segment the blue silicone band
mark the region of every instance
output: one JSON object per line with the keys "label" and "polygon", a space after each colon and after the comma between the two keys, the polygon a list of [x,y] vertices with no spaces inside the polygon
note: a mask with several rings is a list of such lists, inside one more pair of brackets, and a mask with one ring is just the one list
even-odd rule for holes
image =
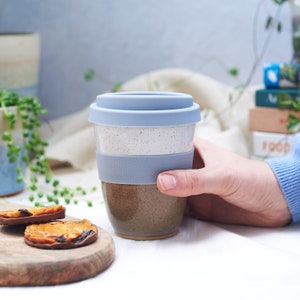
{"label": "blue silicone band", "polygon": [[98,175],[100,180],[104,182],[123,184],[155,184],[156,182],[157,175],[163,171],[179,169],[188,169],[192,168],[194,150],[182,153],[158,155],[110,155],[97,152]]}

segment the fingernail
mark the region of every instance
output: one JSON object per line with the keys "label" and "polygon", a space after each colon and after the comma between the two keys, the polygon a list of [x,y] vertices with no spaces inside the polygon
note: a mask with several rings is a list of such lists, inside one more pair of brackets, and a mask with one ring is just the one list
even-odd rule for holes
{"label": "fingernail", "polygon": [[165,174],[160,174],[158,179],[161,185],[164,190],[170,190],[175,188],[176,186],[176,179],[173,175]]}

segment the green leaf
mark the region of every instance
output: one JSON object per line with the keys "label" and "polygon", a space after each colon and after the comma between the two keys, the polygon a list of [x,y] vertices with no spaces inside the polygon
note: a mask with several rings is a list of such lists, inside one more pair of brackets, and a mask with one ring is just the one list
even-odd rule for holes
{"label": "green leaf", "polygon": [[121,82],[117,82],[117,84],[116,82],[112,88],[111,92],[117,92],[121,90],[123,84]]}
{"label": "green leaf", "polygon": [[296,132],[300,130],[300,118],[297,117],[297,116],[290,114],[288,117],[288,122],[286,126],[287,130],[291,132]]}
{"label": "green leaf", "polygon": [[285,2],[287,2],[287,0],[273,0],[274,3],[278,5],[281,5]]}
{"label": "green leaf", "polygon": [[18,176],[17,178],[17,182],[20,183],[24,182],[23,181],[23,176]]}
{"label": "green leaf", "polygon": [[280,20],[277,25],[277,32],[280,33],[281,33],[282,27]]}
{"label": "green leaf", "polygon": [[272,16],[268,16],[267,21],[266,19],[265,29],[268,30],[272,22],[273,18]]}
{"label": "green leaf", "polygon": [[84,77],[86,81],[91,81],[93,80],[95,75],[95,71],[92,69],[88,70],[85,74]]}
{"label": "green leaf", "polygon": [[238,76],[239,72],[237,68],[234,67],[234,68],[229,69],[228,72],[231,76],[235,77]]}
{"label": "green leaf", "polygon": [[8,131],[4,131],[6,132],[3,132],[2,136],[2,140],[5,141],[10,141],[12,138],[12,134]]}

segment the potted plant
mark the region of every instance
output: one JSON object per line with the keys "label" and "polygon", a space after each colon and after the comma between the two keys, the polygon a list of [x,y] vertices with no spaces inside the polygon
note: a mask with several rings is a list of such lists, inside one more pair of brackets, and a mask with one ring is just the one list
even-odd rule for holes
{"label": "potted plant", "polygon": [[[0,90],[0,133],[1,137],[0,148],[0,197],[12,195],[20,192],[25,189],[30,191],[29,200],[33,202],[37,206],[42,205],[45,199],[50,203],[57,204],[62,200],[67,204],[72,202],[76,204],[78,194],[83,195],[87,193],[82,187],[70,188],[61,185],[54,175],[50,165],[50,160],[46,155],[46,148],[48,144],[41,136],[39,130],[41,123],[41,117],[47,113],[47,110],[42,108],[40,101],[35,96],[25,96],[21,97],[17,93],[4,90]],[[91,201],[87,201],[88,206],[92,206]],[[46,183],[47,188],[44,187]]]}

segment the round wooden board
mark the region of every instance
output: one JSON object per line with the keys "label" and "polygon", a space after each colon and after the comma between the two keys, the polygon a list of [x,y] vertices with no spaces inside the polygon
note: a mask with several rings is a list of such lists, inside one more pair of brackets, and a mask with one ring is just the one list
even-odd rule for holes
{"label": "round wooden board", "polygon": [[[61,284],[79,281],[93,277],[108,268],[113,261],[115,256],[115,245],[111,236],[103,229],[99,227],[98,239],[92,244],[72,249],[59,249],[55,250],[41,249],[31,247],[25,244],[24,239],[24,235],[25,225],[6,226],[0,226],[0,286],[40,286]],[[0,210],[22,208],[18,205],[4,203],[0,205]],[[65,219],[77,219],[70,217],[66,217]]]}

